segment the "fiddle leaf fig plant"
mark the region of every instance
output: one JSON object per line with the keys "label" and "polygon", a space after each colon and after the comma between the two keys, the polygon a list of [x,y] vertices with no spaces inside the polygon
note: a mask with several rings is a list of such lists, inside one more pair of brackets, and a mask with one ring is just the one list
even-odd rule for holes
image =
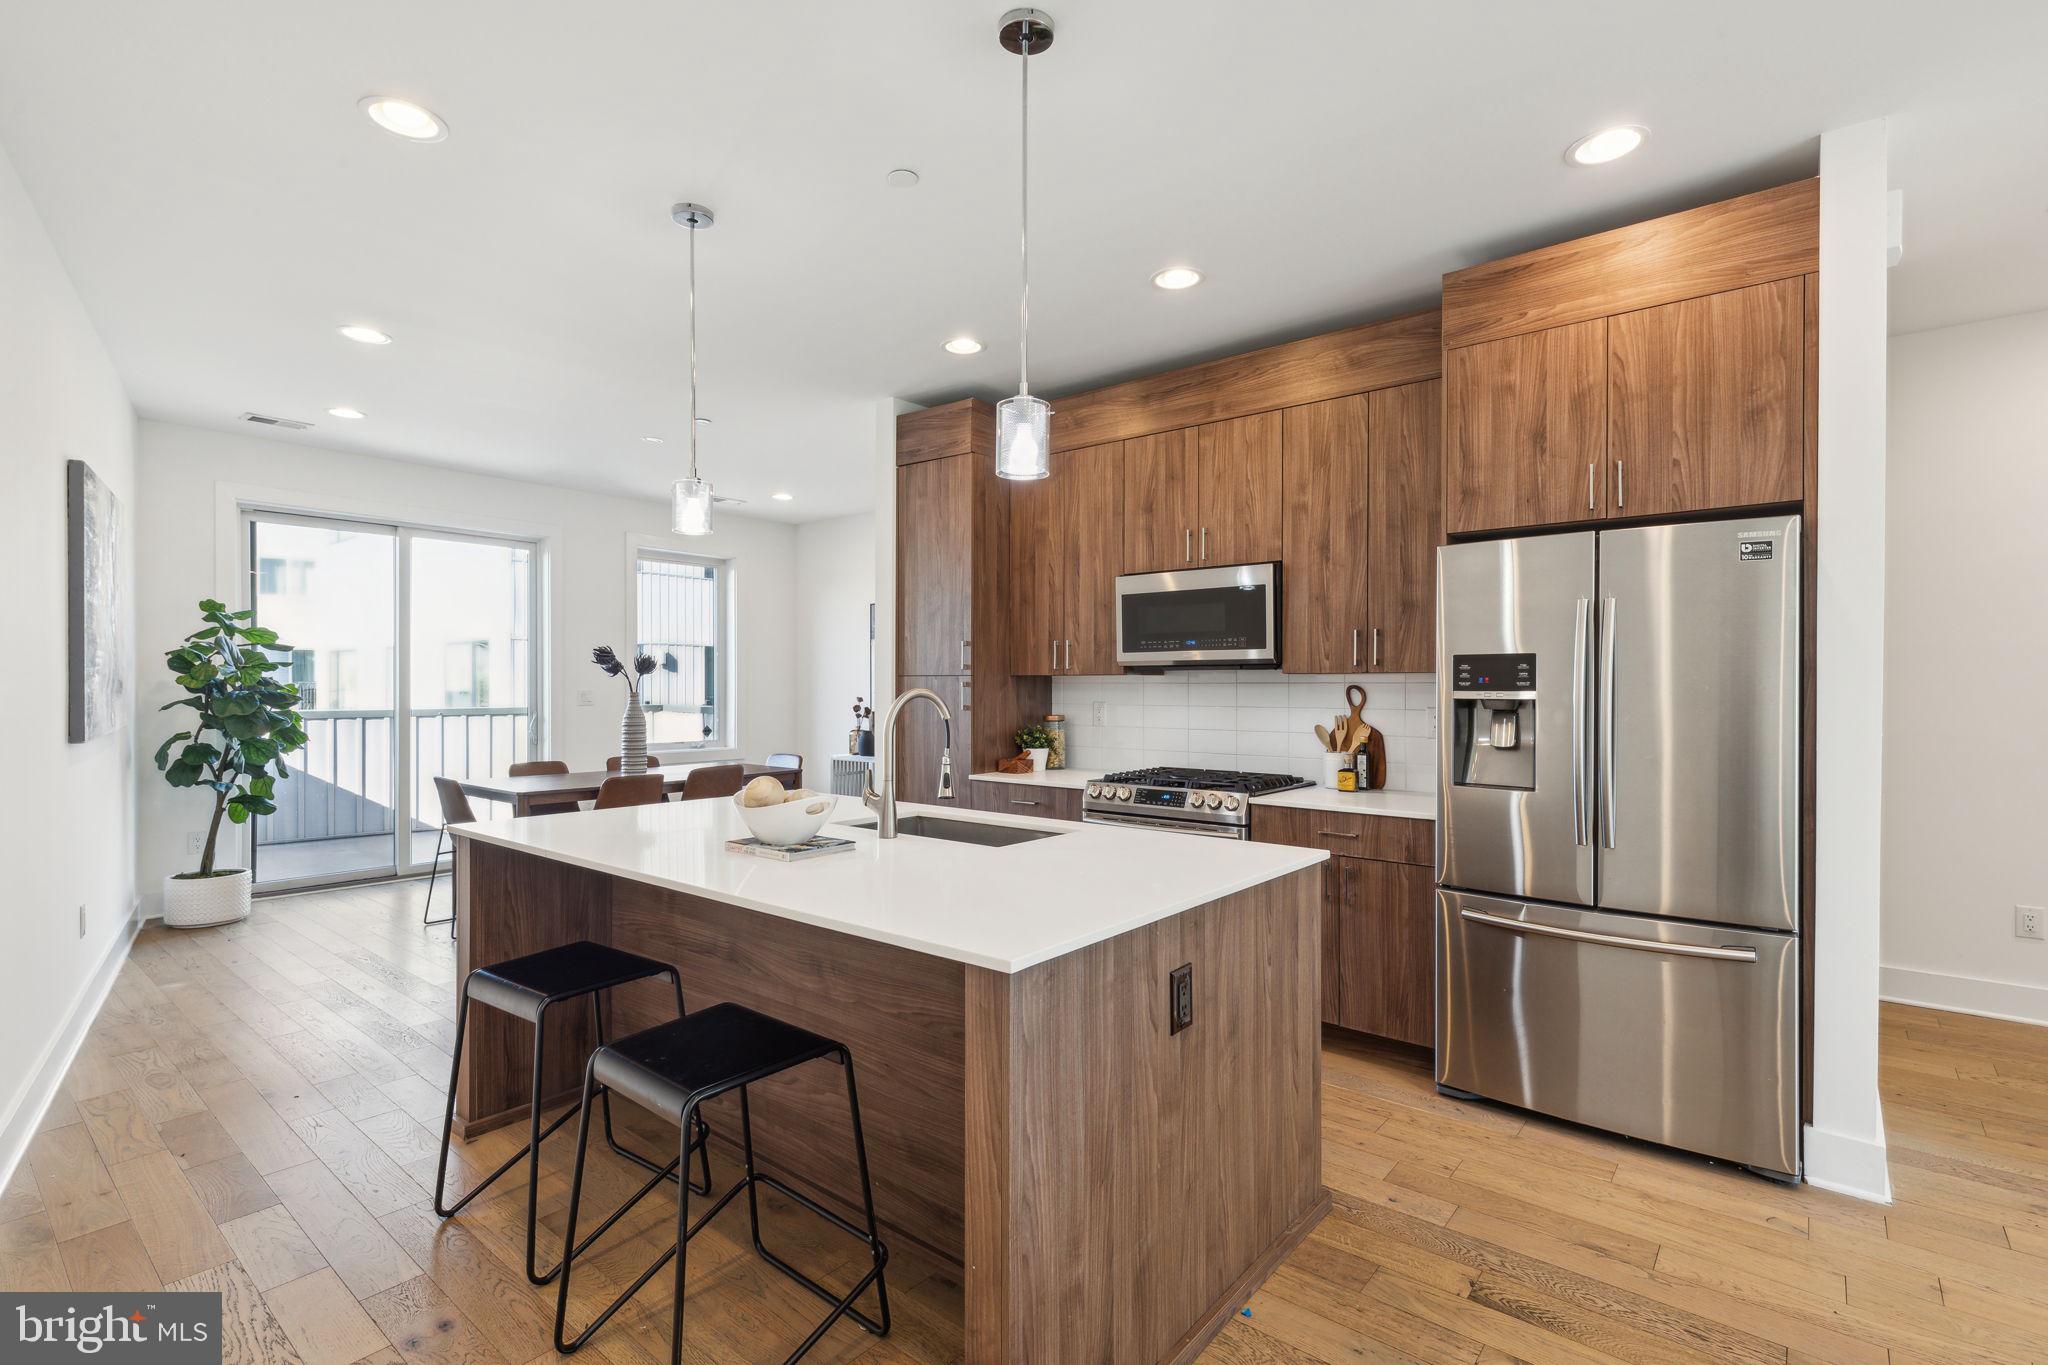
{"label": "fiddle leaf fig plant", "polygon": [[280,648],[276,632],[253,624],[254,611],[230,612],[220,601],[205,599],[198,604],[204,625],[166,653],[166,663],[187,695],[159,709],[190,708],[190,728],[171,735],[155,753],[155,764],[173,787],[205,787],[213,793],[214,805],[198,871],[180,876],[209,877],[226,873],[214,866],[223,818],[239,826],[255,815],[274,814],[274,781],[291,776],[285,757],[307,744],[296,685],[273,676],[284,664],[265,651]]}

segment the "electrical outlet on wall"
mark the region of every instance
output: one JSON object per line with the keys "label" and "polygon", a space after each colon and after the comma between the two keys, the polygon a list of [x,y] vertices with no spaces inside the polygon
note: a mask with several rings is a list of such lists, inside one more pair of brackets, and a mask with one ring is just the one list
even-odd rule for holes
{"label": "electrical outlet on wall", "polygon": [[587,689],[581,689],[576,692],[576,705],[580,707],[590,707],[595,705],[595,696],[594,691]]}
{"label": "electrical outlet on wall", "polygon": [[1105,726],[1107,722],[1107,703],[1103,701],[1096,701],[1091,704],[1091,725],[1098,727]]}
{"label": "electrical outlet on wall", "polygon": [[2044,919],[2048,919],[2048,911],[2044,911],[2043,907],[2016,905],[2014,931],[2016,937],[2026,939],[2043,940],[2048,934],[2044,934]]}
{"label": "electrical outlet on wall", "polygon": [[186,845],[186,853],[193,855],[199,855],[203,853],[204,845],[204,834],[199,831],[190,831],[187,836]]}

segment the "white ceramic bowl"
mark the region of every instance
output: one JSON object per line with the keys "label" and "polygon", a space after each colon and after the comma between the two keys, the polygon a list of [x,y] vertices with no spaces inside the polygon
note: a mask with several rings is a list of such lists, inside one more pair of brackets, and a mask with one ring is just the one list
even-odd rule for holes
{"label": "white ceramic bowl", "polygon": [[817,834],[832,815],[836,802],[830,794],[809,793],[809,799],[790,800],[774,806],[746,807],[737,794],[730,800],[750,832],[764,843],[780,846],[799,844]]}

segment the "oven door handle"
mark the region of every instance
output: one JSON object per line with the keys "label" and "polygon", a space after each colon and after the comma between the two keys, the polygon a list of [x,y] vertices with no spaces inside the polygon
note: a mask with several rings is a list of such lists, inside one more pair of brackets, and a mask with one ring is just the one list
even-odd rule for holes
{"label": "oven door handle", "polygon": [[1133,828],[1193,834],[1202,836],[1235,839],[1243,838],[1241,826],[1215,825],[1088,812],[1082,816],[1083,823],[1123,826]]}
{"label": "oven door handle", "polygon": [[1461,909],[1460,914],[1464,920],[1518,933],[1557,938],[1603,946],[1671,955],[1750,963],[1758,961],[1758,954],[1754,948],[1670,943],[1628,936],[1608,934],[1498,916],[1470,909]]}

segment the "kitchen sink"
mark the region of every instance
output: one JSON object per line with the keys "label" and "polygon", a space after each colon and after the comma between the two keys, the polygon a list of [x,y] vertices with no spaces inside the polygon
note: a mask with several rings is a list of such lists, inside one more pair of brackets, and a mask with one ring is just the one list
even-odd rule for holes
{"label": "kitchen sink", "polygon": [[[898,818],[897,834],[994,847],[1006,846],[1058,836],[1066,831],[1031,829],[999,824],[976,822],[922,815],[911,815]],[[848,824],[852,828],[875,829],[878,821],[869,819]]]}

